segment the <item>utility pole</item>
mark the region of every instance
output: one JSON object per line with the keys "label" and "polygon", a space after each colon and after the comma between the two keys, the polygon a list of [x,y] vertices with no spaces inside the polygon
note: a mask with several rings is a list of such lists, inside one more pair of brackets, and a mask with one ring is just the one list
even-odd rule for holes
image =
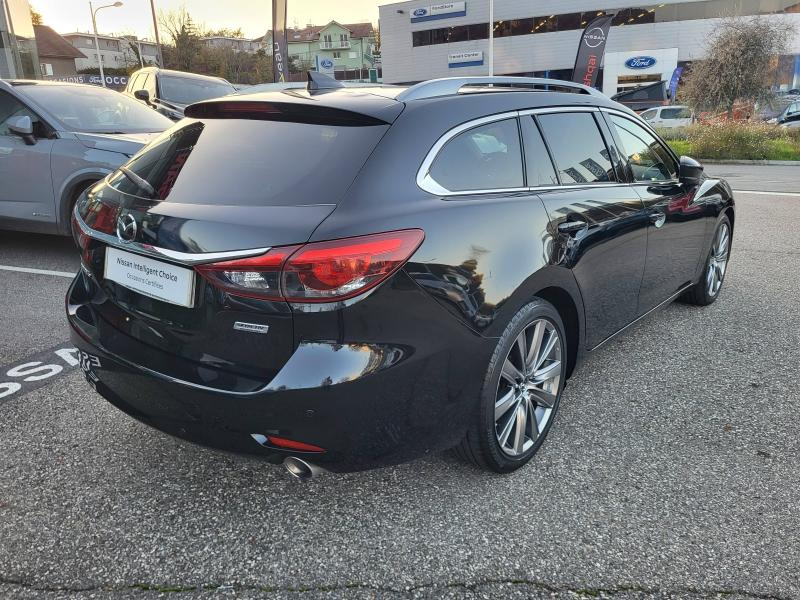
{"label": "utility pole", "polygon": [[494,31],[494,0],[489,0],[489,41],[488,56],[489,76],[494,76],[493,53]]}
{"label": "utility pole", "polygon": [[158,66],[162,68],[164,67],[162,48],[160,43],[160,39],[158,25],[154,0],[150,0],[152,17],[153,23],[154,28],[155,40],[157,46],[158,62]]}

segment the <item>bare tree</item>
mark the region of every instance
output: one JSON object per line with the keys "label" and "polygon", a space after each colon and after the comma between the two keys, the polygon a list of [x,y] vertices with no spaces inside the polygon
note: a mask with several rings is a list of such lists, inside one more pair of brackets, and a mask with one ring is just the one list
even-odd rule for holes
{"label": "bare tree", "polygon": [[182,7],[177,10],[166,12],[160,11],[159,20],[160,27],[166,31],[170,39],[172,48],[169,54],[172,62],[169,66],[185,71],[191,71],[200,46],[199,38],[195,24],[186,9]]}
{"label": "bare tree", "polygon": [[769,74],[774,61],[778,55],[786,53],[794,32],[794,26],[788,21],[777,19],[734,17],[722,20],[712,35],[706,50],[706,58],[693,63],[690,72],[686,78],[683,96],[689,105],[697,111],[710,110],[725,110],[730,120],[733,116],[736,101],[751,101],[763,103],[771,101],[774,95],[769,86]]}

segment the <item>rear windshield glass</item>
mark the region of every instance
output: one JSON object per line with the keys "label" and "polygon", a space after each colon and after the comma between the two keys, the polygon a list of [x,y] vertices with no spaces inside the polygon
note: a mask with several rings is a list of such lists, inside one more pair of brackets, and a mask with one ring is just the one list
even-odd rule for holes
{"label": "rear windshield glass", "polygon": [[121,192],[142,197],[190,204],[251,206],[325,204],[336,203],[350,185],[388,126],[334,126],[284,122],[229,119],[183,121],[148,145],[127,164],[128,176],[120,170],[111,177],[110,184]]}
{"label": "rear windshield glass", "polygon": [[235,92],[235,88],[228,82],[162,75],[159,77],[160,97],[164,100],[182,104],[189,104],[209,99],[225,96]]}

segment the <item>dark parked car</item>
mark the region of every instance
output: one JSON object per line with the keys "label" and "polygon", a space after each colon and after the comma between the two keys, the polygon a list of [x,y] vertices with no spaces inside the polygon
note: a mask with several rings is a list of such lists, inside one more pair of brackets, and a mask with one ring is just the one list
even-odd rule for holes
{"label": "dark parked car", "polygon": [[163,69],[155,67],[145,67],[132,74],[123,93],[140,101],[153,108],[165,116],[175,121],[184,117],[184,110],[189,104],[232,94],[236,92],[234,85],[222,78]]}
{"label": "dark parked car", "polygon": [[77,199],[88,187],[115,170],[158,134],[173,125],[170,121],[117,92],[94,86],[68,83],[18,80],[0,80],[0,228],[69,235],[71,211]]}
{"label": "dark parked car", "polygon": [[587,87],[547,79],[467,78],[428,81],[408,88],[344,89],[315,75],[309,90],[232,97],[189,107],[185,121],[162,136],[79,203],[73,219],[84,265],[67,294],[67,310],[74,341],[82,351],[85,375],[100,394],[133,417],[176,436],[220,448],[260,454],[305,477],[318,465],[342,472],[391,464],[455,446],[465,458],[493,471],[508,472],[526,463],[541,445],[555,419],[564,385],[579,359],[639,319],[676,298],[701,306],[715,302],[724,280],[734,224],[734,202],[727,182],[707,178],[697,162],[677,156],[638,115]]}

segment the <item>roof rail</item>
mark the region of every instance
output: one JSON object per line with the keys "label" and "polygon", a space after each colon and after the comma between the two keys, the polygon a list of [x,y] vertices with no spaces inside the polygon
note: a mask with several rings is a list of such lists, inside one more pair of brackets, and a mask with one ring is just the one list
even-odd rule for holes
{"label": "roof rail", "polygon": [[604,97],[602,93],[593,88],[573,82],[553,79],[505,76],[476,76],[472,77],[456,77],[433,79],[419,83],[408,88],[399,94],[396,99],[403,102],[458,94],[463,87],[488,88],[498,86],[497,91],[544,91],[551,87],[564,89]]}

